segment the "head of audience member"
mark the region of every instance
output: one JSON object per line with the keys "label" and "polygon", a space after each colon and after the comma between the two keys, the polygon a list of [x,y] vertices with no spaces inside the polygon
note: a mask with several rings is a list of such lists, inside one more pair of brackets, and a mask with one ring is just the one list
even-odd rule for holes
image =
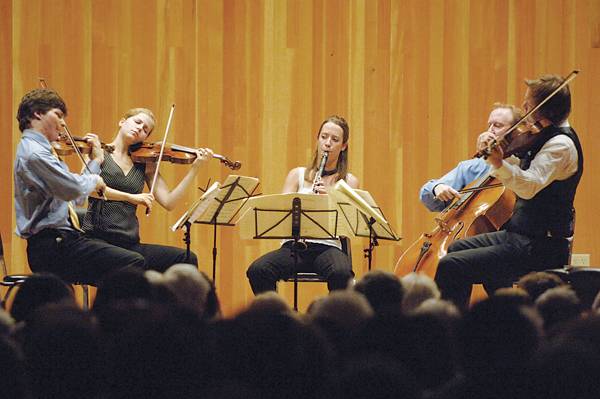
{"label": "head of audience member", "polygon": [[19,128],[21,132],[32,127],[31,122],[34,120],[38,120],[49,111],[53,109],[57,109],[61,111],[64,118],[67,114],[67,108],[65,103],[61,97],[53,90],[40,88],[42,89],[35,89],[27,93],[22,99],[19,105],[16,118],[19,123]]}
{"label": "head of audience member", "polygon": [[454,303],[441,299],[431,298],[424,301],[412,311],[413,316],[429,316],[434,318],[445,324],[452,332],[461,318],[461,313]]}
{"label": "head of audience member", "polygon": [[16,344],[6,336],[0,335],[0,369],[2,372],[3,385],[2,383],[2,392],[0,396],[13,399],[26,399],[31,397],[29,393],[29,385],[26,377],[23,357],[21,352]]}
{"label": "head of audience member", "polygon": [[499,376],[508,377],[518,369],[517,365],[522,365],[528,362],[538,346],[541,333],[541,323],[539,317],[532,308],[518,305],[501,297],[493,296],[477,303],[464,315],[457,332],[457,337],[459,352],[459,357],[465,375],[470,378],[495,378]]}
{"label": "head of audience member", "polygon": [[534,303],[542,293],[551,288],[565,285],[562,279],[558,276],[554,274],[545,272],[531,272],[520,278],[517,282],[517,286],[527,292]]}
{"label": "head of audience member", "polygon": [[108,359],[106,367],[109,385],[110,398],[146,398],[193,397],[203,390],[208,380],[207,376],[211,367],[206,346],[205,325],[196,314],[182,307],[142,299],[134,301],[122,301],[112,302],[103,312],[102,328],[105,336]]}
{"label": "head of audience member", "polygon": [[177,264],[168,268],[163,274],[160,282],[171,291],[175,298],[177,304],[197,314],[198,316],[212,319],[220,314],[220,308],[215,288],[210,279],[202,272],[198,270],[196,266],[189,264]]}
{"label": "head of audience member", "polygon": [[518,306],[532,306],[533,304],[532,300],[528,293],[524,289],[517,287],[504,287],[496,290],[492,295],[508,303],[512,303]]}
{"label": "head of audience member", "polygon": [[73,305],[55,304],[50,304],[39,308],[29,315],[23,329],[20,333],[31,389],[35,398],[80,398],[85,396],[96,397],[105,392],[105,382],[102,369],[103,361],[99,332],[90,314]]}
{"label": "head of audience member", "polygon": [[11,309],[11,315],[16,322],[20,322],[26,320],[31,313],[41,306],[52,303],[62,303],[75,305],[75,299],[72,287],[55,275],[47,273],[40,273],[31,275],[21,283],[15,295]]}
{"label": "head of audience member", "polygon": [[256,312],[270,314],[284,313],[285,314],[293,314],[292,310],[288,303],[276,292],[272,291],[268,291],[260,294],[254,297],[254,298],[246,310],[246,312]]}
{"label": "head of audience member", "polygon": [[449,381],[455,374],[456,358],[454,349],[452,328],[443,319],[423,314],[418,315],[412,314],[407,316],[395,313],[389,313],[375,316],[361,325],[349,340],[348,345],[343,347],[340,356],[343,360],[373,354],[388,356],[405,365],[415,378],[420,389],[434,389]]}
{"label": "head of audience member", "polygon": [[401,282],[404,289],[404,295],[402,303],[402,308],[404,313],[410,313],[424,301],[431,298],[438,299],[442,296],[434,280],[426,275],[419,273],[409,273],[409,274],[401,278]]}
{"label": "head of audience member", "polygon": [[414,377],[404,364],[398,360],[380,353],[371,353],[369,354],[362,354],[354,358],[345,360],[334,372],[334,387],[337,389],[332,398],[346,399],[351,398],[390,399],[395,398],[416,399],[421,397],[417,383]]}
{"label": "head of audience member", "polygon": [[364,296],[356,292],[349,290],[341,290],[332,292],[327,296],[322,297],[316,300],[309,308],[308,316],[314,321],[318,322],[323,321],[328,321],[345,330],[351,330],[359,326],[366,320],[374,316],[374,311]]}
{"label": "head of audience member", "polygon": [[542,317],[545,331],[548,331],[559,324],[567,322],[576,319],[581,316],[583,309],[579,299],[574,291],[568,286],[561,286],[549,289],[539,296],[535,302],[535,306]]}
{"label": "head of audience member", "polygon": [[[588,342],[568,339],[562,342],[551,342],[543,346],[534,357],[529,368],[528,377],[518,397],[526,398],[562,399],[567,398],[590,399],[597,398],[600,387],[600,354],[595,346]],[[598,335],[598,329],[594,333]]]}
{"label": "head of audience member", "polygon": [[596,295],[591,307],[591,310],[592,314],[600,315],[600,293],[599,291],[597,295]]}
{"label": "head of audience member", "polygon": [[363,324],[368,320],[373,317],[375,313],[367,300],[363,295],[351,290],[344,290],[331,292],[328,296],[323,297],[316,300],[309,306],[306,317],[315,326],[325,335],[335,351],[341,350],[346,344],[354,332]]}
{"label": "head of audience member", "polygon": [[380,270],[375,270],[367,273],[355,284],[354,289],[365,296],[375,313],[392,312],[401,312],[404,289],[398,277],[392,273]]}
{"label": "head of audience member", "polygon": [[14,331],[15,323],[14,319],[10,315],[9,313],[4,310],[5,309],[0,308],[0,337],[11,337]]}
{"label": "head of audience member", "polygon": [[103,311],[109,307],[113,302],[126,301],[147,300],[151,301],[155,299],[155,291],[153,286],[145,276],[142,270],[135,268],[124,268],[113,272],[108,275],[100,281],[97,291],[93,306],[93,310],[100,318]]}
{"label": "head of audience member", "polygon": [[216,369],[210,384],[218,389],[224,384],[229,384],[233,381],[238,385],[260,392],[260,398],[313,398],[322,397],[324,390],[330,387],[329,379],[330,351],[323,338],[314,328],[288,313],[250,312],[244,311],[233,319],[219,320],[212,324],[215,357],[213,363]]}
{"label": "head of audience member", "polygon": [[600,354],[600,315],[589,314],[587,317],[581,317],[573,319],[569,322],[558,325],[553,331],[549,338],[549,341],[554,344],[561,346],[568,346],[575,342],[581,342],[594,348],[595,352]]}

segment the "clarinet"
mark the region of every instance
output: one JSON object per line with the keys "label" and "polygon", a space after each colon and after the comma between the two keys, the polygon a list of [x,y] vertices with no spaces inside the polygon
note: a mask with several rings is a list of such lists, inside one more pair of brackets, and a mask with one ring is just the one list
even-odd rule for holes
{"label": "clarinet", "polygon": [[315,176],[313,183],[312,188],[313,193],[317,194],[318,192],[316,187],[319,182],[321,181],[321,177],[324,171],[325,166],[328,158],[328,152],[324,150],[322,157],[319,168],[316,173]]}

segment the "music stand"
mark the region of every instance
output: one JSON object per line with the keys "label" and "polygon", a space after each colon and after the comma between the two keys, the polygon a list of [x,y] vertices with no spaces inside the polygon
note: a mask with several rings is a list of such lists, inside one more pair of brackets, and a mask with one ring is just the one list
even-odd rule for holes
{"label": "music stand", "polygon": [[246,210],[239,222],[241,238],[266,239],[290,239],[294,241],[292,247],[292,255],[294,259],[294,310],[298,309],[297,289],[298,285],[298,252],[306,248],[303,239],[336,239],[343,234],[337,209],[328,196],[321,195],[294,193],[268,195],[250,198],[245,205]]}
{"label": "music stand", "polygon": [[190,227],[192,223],[213,225],[213,237],[212,260],[213,271],[212,275],[213,281],[216,285],[216,269],[217,249],[216,245],[217,235],[217,226],[234,226],[233,219],[237,216],[245,202],[253,195],[259,183],[259,179],[252,177],[233,175],[229,175],[221,186],[217,181],[192,205],[176,223],[172,228],[173,232],[184,225],[186,228],[185,238],[187,255],[189,260],[190,246]]}
{"label": "music stand", "polygon": [[372,265],[372,255],[374,248],[379,245],[377,240],[381,239],[384,240],[399,241],[401,238],[396,235],[393,229],[385,217],[382,210],[377,205],[368,191],[353,189],[341,179],[334,187],[331,193],[338,201],[338,205],[354,236],[369,238],[369,247],[363,250],[364,257],[368,259],[368,269],[370,272]]}

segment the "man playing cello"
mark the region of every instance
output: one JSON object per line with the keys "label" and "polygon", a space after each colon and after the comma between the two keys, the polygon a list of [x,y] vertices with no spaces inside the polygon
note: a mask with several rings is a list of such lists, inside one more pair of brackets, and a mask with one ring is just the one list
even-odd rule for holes
{"label": "man playing cello", "polygon": [[[454,198],[458,198],[460,195],[458,191],[462,190],[468,184],[486,175],[490,169],[490,165],[481,158],[473,158],[461,162],[453,169],[440,178],[430,180],[421,187],[420,194],[420,201],[431,211],[441,211],[449,205]],[[498,103],[495,103],[488,117],[488,132],[497,135],[503,134],[504,132],[521,118],[521,112],[516,106]]]}

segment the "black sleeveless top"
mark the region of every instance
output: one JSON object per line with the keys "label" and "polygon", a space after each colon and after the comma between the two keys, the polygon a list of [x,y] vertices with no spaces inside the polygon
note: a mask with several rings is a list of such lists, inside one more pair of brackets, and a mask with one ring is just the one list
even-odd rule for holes
{"label": "black sleeveless top", "polygon": [[[137,206],[125,201],[106,201],[90,197],[88,201],[88,209],[82,225],[83,230],[92,237],[99,238],[116,245],[121,244],[130,244],[139,243],[140,239],[139,232],[139,224],[136,214]],[[122,170],[109,153],[105,152],[105,156],[100,175],[108,186],[114,189],[128,193],[137,194],[142,193],[145,183],[145,164],[135,163],[126,176]]]}
{"label": "black sleeveless top", "polygon": [[555,180],[529,200],[518,198],[511,217],[505,227],[508,231],[512,231],[533,237],[569,237],[573,235],[574,211],[573,205],[577,187],[583,172],[583,152],[577,134],[572,128],[549,126],[539,133],[540,139],[521,159],[521,168],[525,170],[529,168],[531,161],[547,141],[558,135],[566,135],[574,142],[578,155],[578,168],[576,173],[563,181]]}

